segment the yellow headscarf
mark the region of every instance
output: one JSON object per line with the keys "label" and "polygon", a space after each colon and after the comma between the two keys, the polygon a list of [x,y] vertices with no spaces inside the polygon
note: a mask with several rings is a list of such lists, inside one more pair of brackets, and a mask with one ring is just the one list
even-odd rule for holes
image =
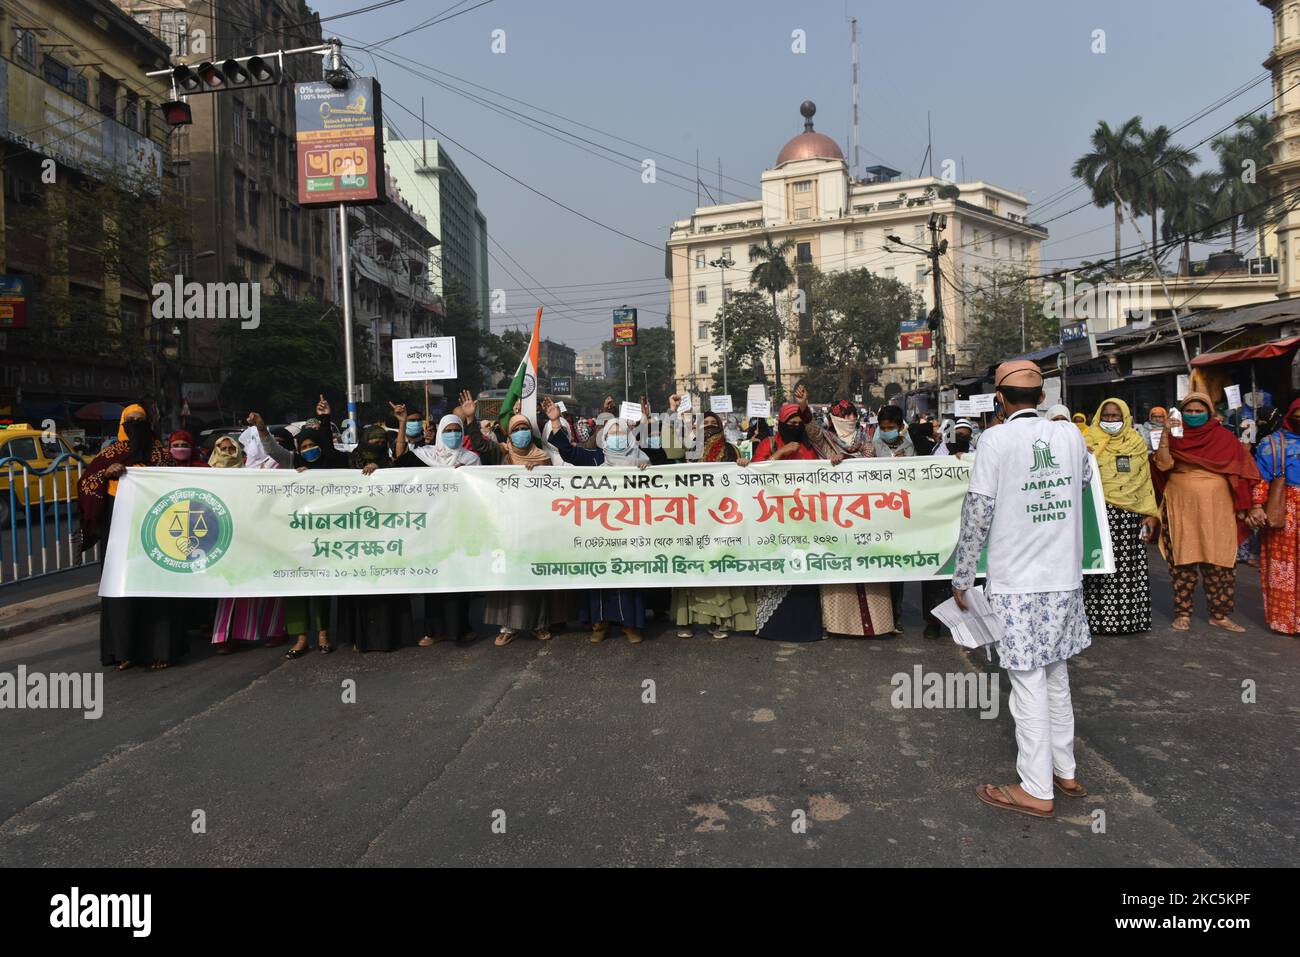
{"label": "yellow headscarf", "polygon": [[[1157,517],[1158,513],[1151,477],[1147,444],[1142,434],[1133,429],[1130,409],[1124,401],[1117,398],[1107,398],[1100,404],[1085,434],[1086,443],[1097,459],[1104,497],[1108,504],[1143,515]],[[1101,412],[1105,405],[1113,403],[1122,412],[1124,426],[1118,434],[1111,436],[1100,428]],[[1127,471],[1119,471],[1118,464],[1120,459],[1127,459]]]}
{"label": "yellow headscarf", "polygon": [[118,441],[127,441],[128,437],[125,428],[125,423],[128,417],[137,413],[141,416],[147,417],[147,412],[144,407],[138,404],[133,404],[124,408],[119,421],[119,428],[117,434]]}

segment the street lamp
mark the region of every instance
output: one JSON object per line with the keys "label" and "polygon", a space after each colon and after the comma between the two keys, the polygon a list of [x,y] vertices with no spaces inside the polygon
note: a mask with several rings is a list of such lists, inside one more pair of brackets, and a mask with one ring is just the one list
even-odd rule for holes
{"label": "street lamp", "polygon": [[728,346],[726,326],[726,316],[725,311],[727,303],[727,292],[725,280],[725,273],[727,268],[734,267],[735,263],[729,256],[723,255],[717,259],[710,261],[709,265],[721,270],[722,305],[720,310],[722,323],[722,366],[724,385],[724,394],[729,394],[727,371],[728,367]]}

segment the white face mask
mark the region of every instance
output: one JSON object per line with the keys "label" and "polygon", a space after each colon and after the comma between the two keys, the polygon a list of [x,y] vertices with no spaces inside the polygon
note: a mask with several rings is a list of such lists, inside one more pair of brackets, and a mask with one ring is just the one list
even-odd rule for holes
{"label": "white face mask", "polygon": [[1116,435],[1123,429],[1124,425],[1123,421],[1112,422],[1102,421],[1100,424],[1101,429],[1109,435]]}

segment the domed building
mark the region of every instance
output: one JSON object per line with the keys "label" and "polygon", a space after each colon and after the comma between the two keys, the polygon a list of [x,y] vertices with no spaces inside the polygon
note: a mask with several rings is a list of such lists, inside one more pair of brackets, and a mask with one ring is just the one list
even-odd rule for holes
{"label": "domed building", "polygon": [[[814,128],[815,104],[805,100],[799,107],[803,128],[777,150],[774,164],[761,174],[758,199],[699,207],[686,219],[674,221],[666,247],[677,389],[702,395],[714,391],[715,374],[720,384],[723,344],[711,337],[711,326],[726,295],[750,288],[751,246],[792,240],[791,265],[797,281],[777,301],[793,332],[781,355],[781,382],[787,394],[803,372],[799,337],[810,330],[808,314],[797,312],[799,274],[814,269],[826,272],[861,268],[896,279],[921,297],[928,312],[935,303],[927,259],[885,238],[892,235],[915,246],[930,247],[930,215],[946,216],[947,253],[941,257],[943,308],[949,358],[948,382],[970,369],[967,312],[958,290],[980,285],[980,274],[1004,266],[1036,271],[1045,228],[1028,223],[1026,197],[982,181],[960,183],[934,176],[904,179],[898,171],[881,165],[852,171],[838,142]],[[893,381],[907,388],[936,379],[937,369],[932,349],[898,350],[882,370],[881,383]],[[764,364],[770,382],[773,376],[771,356]],[[739,368],[734,357],[727,368],[731,374]]]}

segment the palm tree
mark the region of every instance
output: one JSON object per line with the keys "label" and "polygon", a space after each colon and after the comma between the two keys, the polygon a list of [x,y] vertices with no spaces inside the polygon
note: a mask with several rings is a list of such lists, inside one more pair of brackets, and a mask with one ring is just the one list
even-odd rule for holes
{"label": "palm tree", "polygon": [[1123,204],[1134,200],[1132,187],[1142,174],[1144,163],[1140,148],[1142,130],[1140,117],[1134,116],[1115,129],[1101,120],[1091,136],[1092,151],[1076,160],[1072,168],[1072,175],[1083,180],[1091,191],[1094,204],[1100,208],[1114,207],[1114,243],[1115,251],[1114,276],[1121,279],[1121,230],[1123,218]]}
{"label": "palm tree", "polygon": [[1195,152],[1171,142],[1171,131],[1163,124],[1150,131],[1138,130],[1139,148],[1144,167],[1138,185],[1138,195],[1131,198],[1135,201],[1139,201],[1143,211],[1151,216],[1151,247],[1153,256],[1157,249],[1157,230],[1159,213],[1186,189],[1192,178],[1190,167],[1198,162]]}
{"label": "palm tree", "polygon": [[1235,132],[1216,137],[1211,144],[1219,159],[1218,181],[1212,211],[1215,218],[1228,220],[1231,236],[1231,248],[1235,252],[1239,226],[1257,226],[1267,219],[1267,190],[1256,181],[1258,171],[1270,162],[1268,144],[1272,137],[1272,125],[1266,116],[1256,115],[1238,121]]}
{"label": "palm tree", "polygon": [[778,398],[783,394],[781,375],[782,326],[777,309],[777,293],[786,290],[794,281],[794,275],[786,257],[795,244],[793,239],[787,238],[775,245],[770,234],[765,234],[763,244],[751,244],[749,252],[750,260],[759,262],[751,271],[750,280],[751,285],[770,294],[772,303],[774,352],[775,394]]}
{"label": "palm tree", "polygon": [[1206,240],[1212,231],[1208,224],[1213,220],[1211,211],[1218,182],[1218,176],[1212,172],[1206,172],[1189,178],[1178,191],[1163,207],[1162,238],[1169,243],[1181,240],[1183,244],[1183,262],[1190,263],[1190,242]]}

